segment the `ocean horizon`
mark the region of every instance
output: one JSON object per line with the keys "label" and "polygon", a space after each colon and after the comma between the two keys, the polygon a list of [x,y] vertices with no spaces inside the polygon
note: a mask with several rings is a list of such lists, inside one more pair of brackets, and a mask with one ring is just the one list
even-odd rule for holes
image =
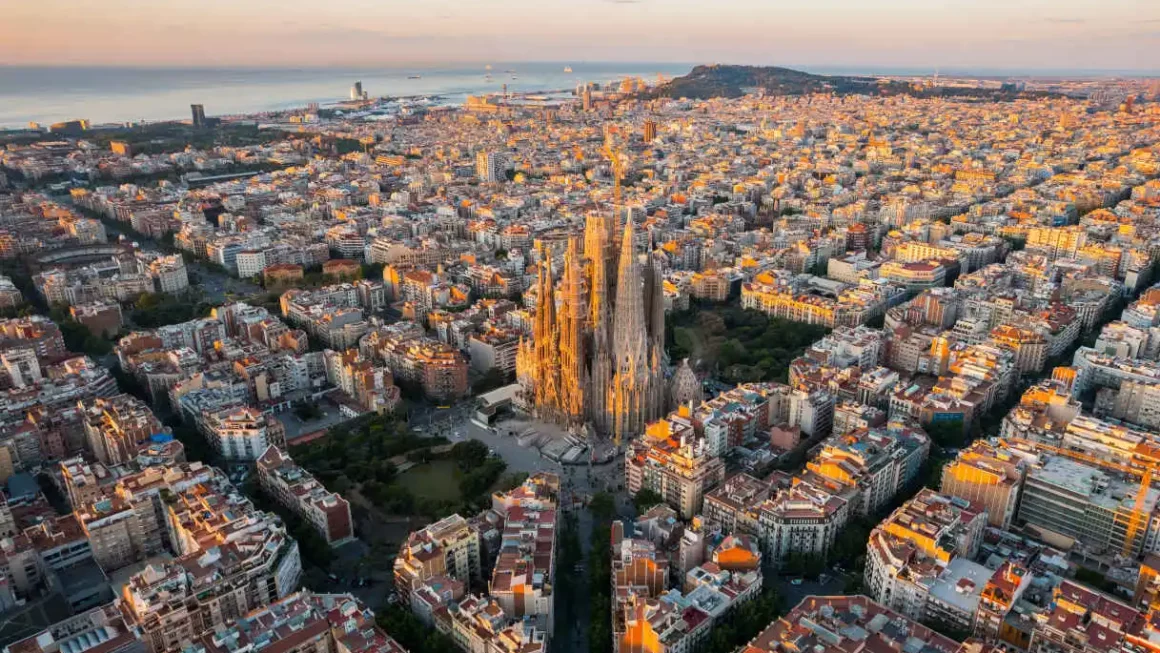
{"label": "ocean horizon", "polygon": [[582,82],[607,82],[627,77],[655,79],[657,74],[676,76],[687,73],[694,64],[648,63],[501,63],[473,66],[416,65],[405,67],[262,68],[252,67],[225,68],[99,67],[69,66],[0,66],[0,129],[25,128],[31,121],[43,124],[85,118],[95,124],[188,119],[191,104],[203,104],[208,116],[236,115],[291,109],[314,103],[324,106],[349,99],[351,87],[357,81],[371,97],[438,96],[457,102],[472,94],[501,92],[505,83],[511,93],[572,89]]}
{"label": "ocean horizon", "polygon": [[[0,66],[0,129],[22,129],[32,122],[44,124],[82,118],[97,124],[188,119],[191,104],[203,104],[209,116],[248,114],[291,109],[314,103],[324,106],[349,99],[351,85],[359,81],[371,97],[440,96],[455,103],[472,94],[501,92],[505,83],[512,93],[569,90],[584,82],[607,82],[631,76],[654,80],[658,74],[670,77],[682,75],[698,64],[634,62],[497,62],[488,71],[485,64],[415,64],[408,66],[284,67],[141,67],[119,66]],[[1155,76],[1156,72],[1121,70],[1020,70],[946,68],[936,71],[945,76],[1010,77],[1070,77]],[[937,69],[918,67],[803,65],[784,64],[788,67],[819,74],[875,75],[931,75]]]}

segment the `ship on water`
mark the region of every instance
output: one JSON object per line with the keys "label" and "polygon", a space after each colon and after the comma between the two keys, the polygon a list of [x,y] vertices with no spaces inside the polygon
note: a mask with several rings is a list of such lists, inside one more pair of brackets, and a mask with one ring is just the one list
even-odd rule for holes
{"label": "ship on water", "polygon": [[567,73],[572,73],[573,71],[572,67],[568,66],[564,68],[564,72]]}
{"label": "ship on water", "polygon": [[408,75],[408,79],[420,79],[423,77],[422,76],[418,74]]}

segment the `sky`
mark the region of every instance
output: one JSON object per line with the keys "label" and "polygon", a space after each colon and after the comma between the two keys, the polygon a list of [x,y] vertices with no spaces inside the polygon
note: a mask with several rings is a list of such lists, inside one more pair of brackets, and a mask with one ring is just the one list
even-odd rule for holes
{"label": "sky", "polygon": [[1160,0],[165,0],[3,0],[0,4],[0,65],[183,66],[372,66],[519,61],[742,63],[775,65],[1029,70],[1160,70]]}

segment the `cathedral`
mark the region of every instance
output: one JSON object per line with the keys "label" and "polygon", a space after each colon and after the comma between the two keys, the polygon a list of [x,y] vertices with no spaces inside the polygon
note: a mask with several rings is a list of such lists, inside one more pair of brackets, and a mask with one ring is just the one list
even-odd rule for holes
{"label": "cathedral", "polygon": [[[665,379],[663,276],[660,261],[650,255],[647,264],[642,265],[634,244],[633,220],[627,220],[621,238],[616,238],[610,218],[594,215],[587,219],[582,253],[576,236],[569,239],[560,281],[555,281],[550,253],[544,256],[536,285],[537,307],[531,341],[522,341],[517,356],[517,373],[523,405],[539,419],[556,422],[578,432],[589,424],[598,435],[612,438],[617,444],[641,434],[648,423],[663,416],[669,394]],[[614,261],[617,245],[620,250],[618,260]]]}

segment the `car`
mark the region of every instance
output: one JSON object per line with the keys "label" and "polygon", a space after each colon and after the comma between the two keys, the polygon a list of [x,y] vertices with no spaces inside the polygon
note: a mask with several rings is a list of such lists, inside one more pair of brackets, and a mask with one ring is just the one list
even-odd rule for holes
{"label": "car", "polygon": [[790,584],[795,586],[799,586],[803,583],[803,579],[800,578],[796,578],[792,580],[791,579]]}

